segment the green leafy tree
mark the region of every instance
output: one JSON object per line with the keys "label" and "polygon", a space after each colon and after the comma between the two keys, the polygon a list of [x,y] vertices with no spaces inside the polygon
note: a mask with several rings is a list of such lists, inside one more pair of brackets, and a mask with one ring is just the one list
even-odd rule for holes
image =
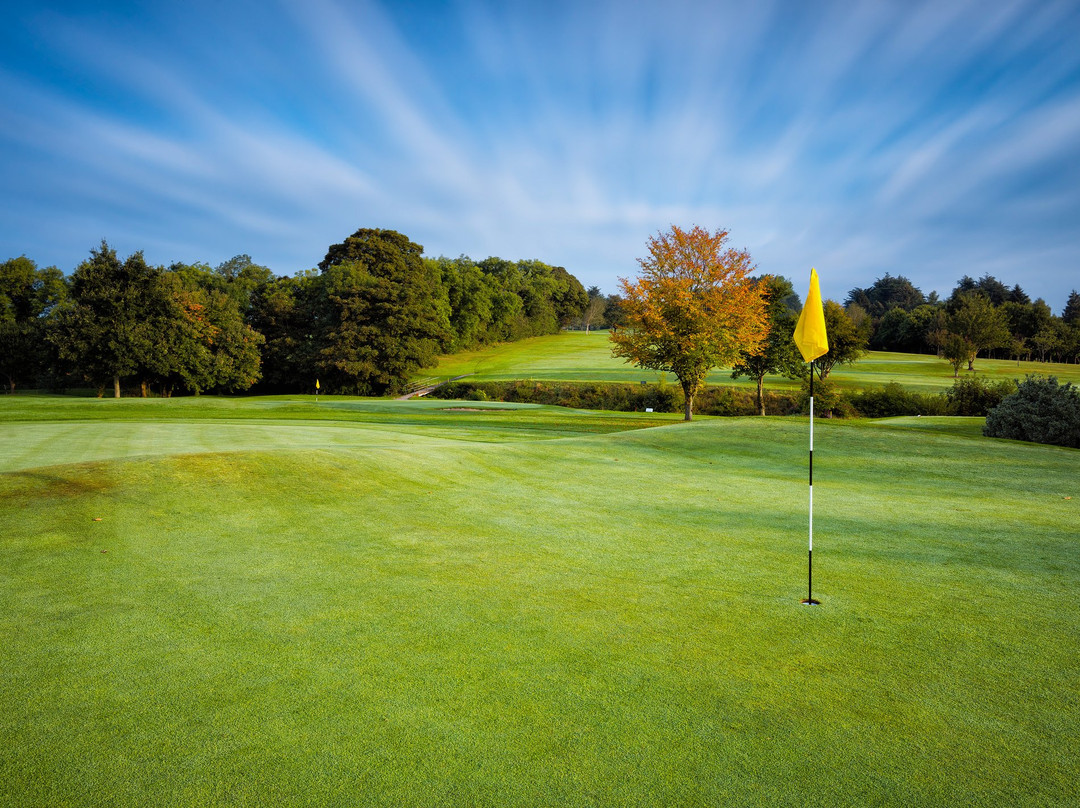
{"label": "green leafy tree", "polygon": [[561,328],[565,328],[580,319],[589,300],[587,292],[579,280],[561,266],[549,266],[542,264],[543,270],[551,276],[551,296],[555,317],[555,329],[549,333],[556,333]]}
{"label": "green leafy tree", "polygon": [[1016,339],[1022,339],[1029,342],[1039,332],[1049,327],[1056,319],[1053,315],[1050,307],[1043,299],[1038,299],[1034,302],[1024,302],[1007,301],[998,308],[1004,316],[1011,335]]}
{"label": "green leafy tree", "polygon": [[1068,341],[1067,327],[1063,321],[1055,318],[1035,334],[1030,340],[1031,345],[1039,354],[1039,361],[1052,361],[1063,352],[1067,345]]}
{"label": "green leafy tree", "polygon": [[1019,284],[1017,284],[1009,291],[1008,302],[1023,304],[1027,304],[1031,302],[1029,297]]}
{"label": "green leafy tree", "polygon": [[326,315],[318,362],[320,377],[329,388],[360,394],[383,394],[401,389],[416,370],[434,365],[441,350],[451,343],[450,306],[438,270],[422,260],[422,248],[394,230],[359,229],[341,244],[332,245],[320,267],[325,288]]}
{"label": "green leafy tree", "polygon": [[[225,282],[224,291],[236,300],[239,310],[246,318],[249,314],[253,296],[258,289],[271,282],[275,277],[270,269],[264,266],[254,263],[248,254],[240,254],[222,263],[213,269],[213,274]],[[207,286],[204,280],[200,285]]]}
{"label": "green leafy tree", "polygon": [[604,320],[610,328],[617,329],[625,324],[626,320],[621,306],[622,302],[622,296],[618,294],[612,294],[607,296],[607,301],[604,312]]}
{"label": "green leafy tree", "polygon": [[955,381],[953,387],[945,393],[950,414],[962,416],[986,416],[990,410],[999,405],[1002,400],[1016,391],[1018,385],[1012,380],[991,381],[977,376],[966,376]]}
{"label": "green leafy tree", "polygon": [[1069,325],[1080,326],[1080,294],[1075,289],[1070,292],[1062,314],[1062,320]]}
{"label": "green leafy tree", "polygon": [[453,353],[478,347],[488,341],[493,317],[493,296],[495,286],[473,261],[464,255],[455,259],[443,258],[424,260],[439,271],[442,284],[446,288],[450,310],[450,326],[453,333],[449,351]]}
{"label": "green leafy tree", "polygon": [[0,373],[6,378],[9,391],[13,393],[18,383],[30,383],[47,370],[49,359],[45,335],[48,315],[66,298],[67,288],[62,274],[54,267],[40,269],[28,258],[21,256],[0,264]]}
{"label": "green leafy tree", "polygon": [[1006,347],[1010,344],[1011,338],[1006,318],[1001,309],[995,307],[987,296],[976,292],[959,295],[958,306],[948,319],[948,328],[950,332],[963,338],[970,349],[967,356],[968,370],[974,370],[973,363],[979,351],[1000,347]]}
{"label": "green leafy tree", "polygon": [[954,371],[954,379],[958,378],[959,370],[972,354],[973,346],[964,336],[950,332],[946,332],[940,343],[940,350],[943,358],[949,362]]}
{"label": "green leafy tree", "polygon": [[[797,297],[789,280],[779,276],[765,276],[757,280],[764,294],[768,324],[768,335],[757,351],[752,353],[743,350],[732,368],[732,378],[737,379],[744,376],[756,381],[756,406],[760,415],[765,415],[764,390],[764,377],[769,374],[783,373],[789,375],[798,373],[798,369],[803,363],[792,337],[798,316]],[[796,300],[796,308],[792,309],[791,302]]]}
{"label": "green leafy tree", "polygon": [[[853,364],[866,354],[871,325],[868,318],[862,317],[858,323],[843,306],[832,300],[825,300],[824,305],[824,315],[829,345],[829,351],[814,362],[818,369],[822,380],[826,379],[836,365]],[[800,363],[800,375],[805,374],[805,365]]]}
{"label": "green leafy tree", "polygon": [[155,300],[161,270],[148,266],[141,252],[136,252],[122,262],[103,239],[100,248],[92,250],[90,259],[79,265],[72,275],[70,300],[57,311],[56,327],[50,330],[50,335],[62,359],[69,361],[83,378],[99,387],[99,395],[105,385],[112,382],[115,397],[120,398],[121,379],[140,374],[152,361],[154,346],[161,323]]}
{"label": "green leafy tree", "polygon": [[319,374],[319,349],[329,311],[323,277],[315,270],[309,270],[290,277],[276,278],[254,290],[248,319],[256,332],[263,336],[260,390],[271,392],[304,391],[312,389]]}
{"label": "green leafy tree", "polygon": [[265,339],[247,323],[240,307],[242,298],[221,287],[217,273],[200,267],[188,267],[185,271],[169,270],[162,275],[160,301],[163,308],[157,345],[150,368],[168,396],[177,385],[197,394],[204,391],[232,392],[249,389],[260,377],[260,347]]}
{"label": "green leafy tree", "polygon": [[882,277],[877,279],[873,285],[865,289],[859,288],[851,290],[845,303],[859,305],[875,320],[881,318],[888,312],[896,308],[911,311],[926,302],[925,295],[904,276],[892,276],[887,273]]}

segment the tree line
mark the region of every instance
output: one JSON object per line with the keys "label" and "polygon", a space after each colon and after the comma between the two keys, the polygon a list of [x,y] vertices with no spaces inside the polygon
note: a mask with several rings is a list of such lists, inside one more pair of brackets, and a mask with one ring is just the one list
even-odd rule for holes
{"label": "tree line", "polygon": [[952,362],[955,376],[964,364],[971,370],[976,356],[1057,362],[1080,362],[1080,294],[1074,290],[1069,294],[1061,316],[1055,316],[1050,306],[1041,298],[1032,301],[1019,284],[1010,287],[988,274],[977,280],[964,275],[946,300],[939,300],[934,292],[927,297],[905,277],[886,274],[869,287],[852,289],[845,302],[849,314],[867,330],[869,347],[874,350],[914,353],[934,353]]}
{"label": "tree line", "polygon": [[68,277],[55,267],[41,268],[24,256],[0,264],[0,371],[12,393],[19,385],[58,389],[90,385],[102,395],[109,387],[118,398],[124,388],[157,394],[254,391],[265,393],[311,392],[317,378],[324,393],[379,395],[400,391],[418,369],[435,365],[438,355],[555,332],[581,318],[589,297],[579,281],[565,269],[534,260],[424,258],[422,247],[393,230],[360,229],[338,244],[331,245],[319,267],[282,278],[242,254],[214,268],[202,263],[150,266],[139,251],[122,260],[104,240]]}

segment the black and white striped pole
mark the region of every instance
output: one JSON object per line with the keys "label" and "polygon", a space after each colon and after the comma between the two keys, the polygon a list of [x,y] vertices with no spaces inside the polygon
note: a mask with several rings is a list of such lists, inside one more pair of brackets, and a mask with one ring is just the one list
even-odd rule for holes
{"label": "black and white striped pole", "polygon": [[817,605],[821,602],[812,598],[812,563],[813,541],[813,459],[814,437],[814,398],[813,394],[814,372],[814,362],[810,361],[809,410],[810,415],[809,424],[809,512],[808,535],[809,540],[808,557],[808,597],[801,602],[805,605]]}
{"label": "black and white striped pole", "polygon": [[806,605],[816,605],[820,603],[812,597],[813,514],[813,466],[814,386],[814,360],[827,353],[829,349],[818,277],[815,269],[812,268],[808,295],[794,332],[793,338],[804,360],[809,363],[810,370],[809,393],[810,430],[809,451],[809,540],[808,563],[808,597],[801,602]]}

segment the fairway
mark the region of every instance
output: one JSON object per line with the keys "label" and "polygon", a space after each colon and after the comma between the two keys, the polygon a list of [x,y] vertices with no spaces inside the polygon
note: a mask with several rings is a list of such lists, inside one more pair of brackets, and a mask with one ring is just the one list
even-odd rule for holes
{"label": "fairway", "polygon": [[[643,370],[612,356],[607,331],[566,331],[554,335],[532,338],[441,358],[437,369],[421,373],[419,377],[433,377],[440,380],[467,375],[470,381],[505,381],[523,379],[558,382],[656,383],[660,379],[677,386],[675,375]],[[946,391],[953,385],[953,371],[948,362],[931,355],[872,352],[852,366],[836,366],[829,378],[842,388],[855,389],[880,386],[894,381],[914,392],[933,393]],[[1061,382],[1070,381],[1080,385],[1080,365],[976,359],[975,374],[993,379],[1022,379],[1029,373],[1055,375]],[[719,368],[709,372],[707,384],[752,387],[754,383],[744,378],[733,382],[728,369]],[[765,387],[772,390],[798,390],[799,382],[780,376],[766,376]]]}
{"label": "fairway", "polygon": [[982,438],[981,419],[903,418],[815,425],[815,608],[800,606],[806,590],[806,418],[703,418],[686,425],[675,415],[581,412],[526,405],[294,398],[131,400],[0,398],[0,655],[0,805],[344,806],[367,805],[488,805],[1037,806],[1074,804],[1080,772],[1080,557],[1075,550],[1080,498],[1078,451]]}

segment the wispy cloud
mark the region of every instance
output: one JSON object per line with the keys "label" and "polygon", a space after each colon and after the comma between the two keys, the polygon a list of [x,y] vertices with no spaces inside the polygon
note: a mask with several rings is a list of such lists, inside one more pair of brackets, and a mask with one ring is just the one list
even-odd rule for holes
{"label": "wispy cloud", "polygon": [[960,275],[995,271],[1060,305],[1072,284],[1080,246],[1080,53],[1080,12],[1070,2],[833,2],[709,3],[697,2],[509,4],[472,0],[443,4],[281,0],[277,3],[188,4],[76,17],[62,6],[39,5],[13,20],[0,61],[0,165],[12,191],[1,205],[0,247],[71,268],[101,236],[127,238],[154,260],[221,260],[244,250],[283,273],[312,266],[329,244],[361,226],[395,227],[437,253],[534,257],[565,265],[585,281],[613,291],[616,276],[632,274],[648,235],[673,223],[729,227],[735,242],[751,249],[762,269],[798,276],[815,263],[834,298],[888,271],[945,293]]}

